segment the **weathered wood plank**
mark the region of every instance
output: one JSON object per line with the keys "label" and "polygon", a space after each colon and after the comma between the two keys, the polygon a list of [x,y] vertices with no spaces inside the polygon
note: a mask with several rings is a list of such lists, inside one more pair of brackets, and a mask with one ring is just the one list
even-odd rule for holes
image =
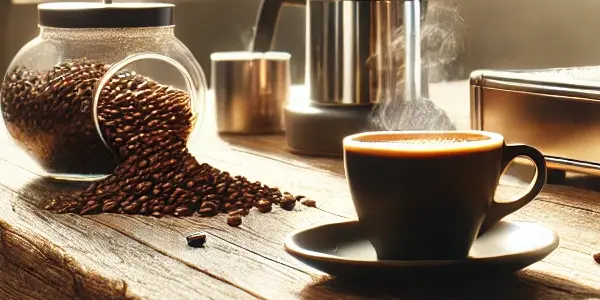
{"label": "weathered wood plank", "polygon": [[50,299],[71,299],[76,300],[81,299],[67,294],[60,291],[62,287],[61,285],[56,286],[45,281],[31,274],[26,270],[12,264],[5,259],[4,256],[0,255],[0,299],[9,300],[27,300]]}
{"label": "weathered wood plank", "polygon": [[[42,210],[30,203],[32,192],[19,189],[21,195],[4,186],[0,186],[0,227],[1,238],[0,251],[5,259],[12,264],[26,270],[39,279],[58,287],[60,292],[72,297],[96,299],[107,299],[142,298],[147,299],[186,298],[203,299],[211,297],[218,297],[246,299],[252,298],[252,294],[235,287],[222,280],[197,271],[174,259],[159,253],[154,250],[94,221],[74,215],[58,215]],[[3,182],[10,182],[6,177],[20,178],[16,169],[15,172],[0,172],[0,176]]]}

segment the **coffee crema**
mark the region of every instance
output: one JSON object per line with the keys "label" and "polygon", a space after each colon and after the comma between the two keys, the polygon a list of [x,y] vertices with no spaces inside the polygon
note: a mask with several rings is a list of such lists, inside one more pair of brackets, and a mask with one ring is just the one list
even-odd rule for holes
{"label": "coffee crema", "polygon": [[455,155],[486,151],[502,147],[504,143],[504,138],[500,135],[492,132],[472,131],[391,131],[387,132],[369,132],[361,133],[349,136],[344,139],[344,146],[347,151],[358,152],[365,154],[392,156]]}

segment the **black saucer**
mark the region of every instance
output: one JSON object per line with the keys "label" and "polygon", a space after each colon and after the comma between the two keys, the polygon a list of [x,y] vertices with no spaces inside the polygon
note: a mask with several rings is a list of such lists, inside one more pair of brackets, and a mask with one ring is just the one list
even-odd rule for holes
{"label": "black saucer", "polygon": [[493,228],[479,237],[475,242],[470,252],[469,257],[463,260],[449,261],[402,261],[378,260],[374,249],[369,241],[363,236],[357,221],[346,222],[321,225],[293,232],[285,240],[285,248],[288,253],[308,265],[331,275],[342,276],[408,275],[413,276],[424,275],[428,276],[437,275],[472,275],[496,273],[513,273],[543,259],[558,247],[559,237],[554,231],[541,225],[533,223],[501,221]]}

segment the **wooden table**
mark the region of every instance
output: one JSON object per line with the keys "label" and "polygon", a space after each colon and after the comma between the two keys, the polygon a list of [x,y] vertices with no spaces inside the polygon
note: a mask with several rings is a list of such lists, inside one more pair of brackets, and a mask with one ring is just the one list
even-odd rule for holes
{"label": "wooden table", "polygon": [[[592,254],[600,250],[600,195],[596,191],[563,186],[548,185],[538,198],[509,219],[539,222],[557,231],[561,238],[560,247],[548,257],[513,276],[486,278],[485,274],[478,280],[470,282],[420,283],[396,282],[392,285],[377,283],[349,284],[333,279],[299,262],[284,252],[282,244],[285,236],[292,230],[306,226],[356,218],[343,175],[342,162],[338,159],[312,158],[293,155],[284,149],[281,136],[240,137],[219,138],[214,132],[214,121],[210,117],[194,149],[197,158],[222,169],[315,199],[318,205],[316,209],[299,205],[293,213],[277,210],[263,216],[253,211],[239,228],[228,227],[224,215],[211,218],[156,218],[108,214],[82,217],[68,214],[60,215],[51,213],[40,208],[52,195],[66,186],[43,179],[34,164],[3,135],[0,152],[0,299],[247,299],[256,298],[279,299],[360,299],[369,297],[419,299],[600,299],[600,266],[593,261]],[[432,88],[432,97],[447,110],[461,128],[468,127],[468,91],[466,82],[438,85]],[[197,249],[189,248],[185,242],[186,233],[199,230],[207,231],[208,239],[206,247]],[[515,192],[514,180],[499,189],[499,196],[503,197]],[[600,188],[596,179],[585,179]]]}

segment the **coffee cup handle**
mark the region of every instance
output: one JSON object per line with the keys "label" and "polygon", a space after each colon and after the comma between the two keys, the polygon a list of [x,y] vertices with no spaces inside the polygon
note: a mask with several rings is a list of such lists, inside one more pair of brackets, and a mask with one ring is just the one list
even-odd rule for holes
{"label": "coffee cup handle", "polygon": [[514,144],[510,145],[505,145],[503,150],[502,163],[501,167],[503,172],[504,172],[510,163],[512,161],[519,156],[527,157],[534,162],[536,169],[536,176],[534,180],[530,185],[529,190],[521,197],[515,201],[502,203],[494,201],[491,206],[481,227],[479,234],[486,232],[490,228],[497,224],[501,219],[518,210],[533,200],[541,191],[546,182],[547,175],[546,162],[542,153],[535,148],[527,145],[519,144]]}

